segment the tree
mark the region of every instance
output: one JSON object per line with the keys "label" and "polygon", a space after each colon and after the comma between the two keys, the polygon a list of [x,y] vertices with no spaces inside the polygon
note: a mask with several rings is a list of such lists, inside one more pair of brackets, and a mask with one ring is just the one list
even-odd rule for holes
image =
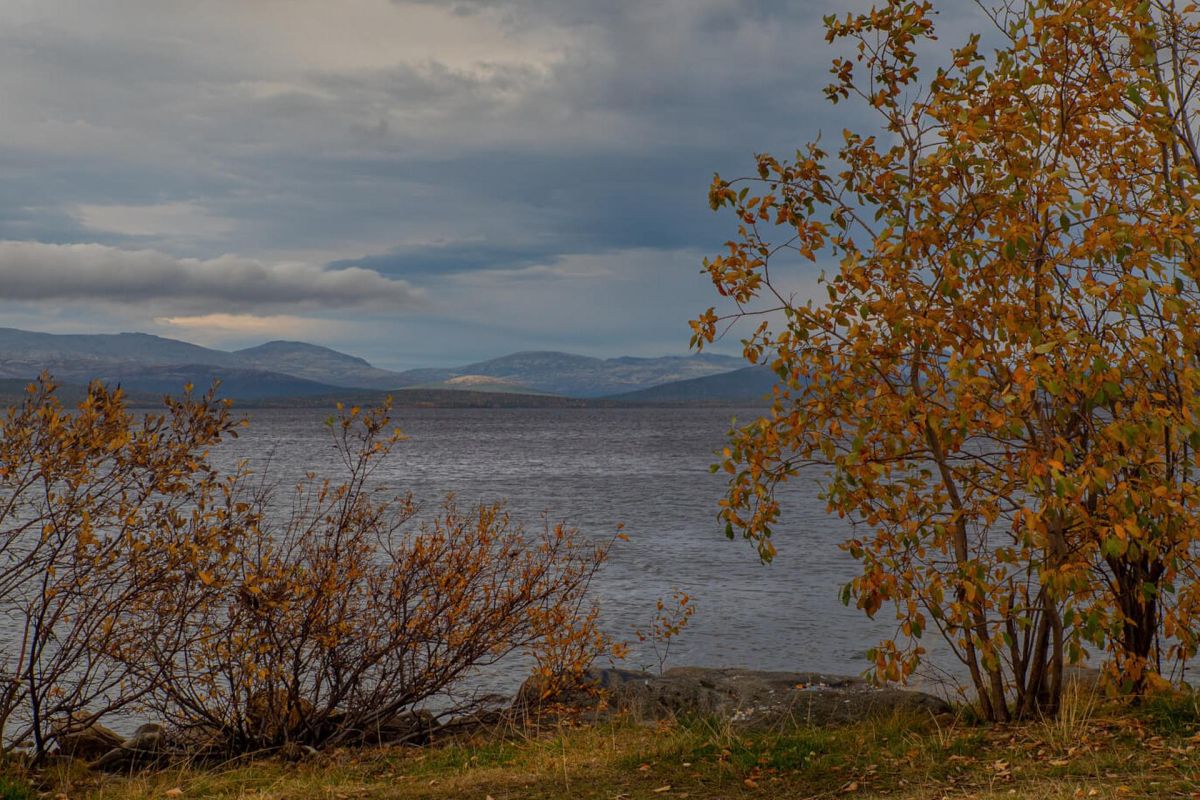
{"label": "tree", "polygon": [[[891,0],[865,14],[826,19],[828,41],[852,44],[852,54],[834,60],[828,100],[860,102],[879,123],[871,130],[845,132],[833,156],[814,141],[787,162],[761,154],[756,179],[714,180],[709,201],[737,214],[739,236],[705,265],[719,293],[736,304],[729,314],[711,308],[693,322],[693,345],[704,346],[736,319],[759,318],[743,349],[750,363],[769,362],[780,377],[770,414],[733,432],[721,466],[732,475],[721,512],[731,536],[737,531],[756,542],[764,559],[773,556],[772,527],[781,515],[775,488],[809,466],[824,470],[828,508],[857,524],[845,547],[862,567],[843,595],[872,616],[888,605],[895,609],[898,634],[873,650],[875,675],[902,680],[919,664],[925,629],[937,628],[966,667],[986,717],[999,720],[1056,710],[1064,664],[1098,648],[1111,653],[1113,677],[1136,694],[1159,678],[1165,657],[1186,660],[1196,652],[1198,501],[1195,479],[1200,438],[1200,260],[1197,256],[1200,157],[1195,137],[1200,29],[1195,5],[1127,0],[1010,0],[985,13],[998,49],[986,56],[976,34],[931,73],[922,66],[935,38],[931,3]],[[798,300],[786,263],[819,264],[822,300]]]}
{"label": "tree", "polygon": [[70,733],[145,696],[153,684],[140,676],[145,644],[162,620],[146,618],[144,625],[133,625],[129,610],[149,605],[168,587],[231,556],[231,531],[240,530],[239,514],[220,502],[230,485],[207,462],[207,449],[225,437],[237,435],[227,405],[209,394],[167,400],[166,412],[134,418],[120,393],[93,383],[83,401],[72,411],[60,406],[53,381],[44,376],[0,422],[0,612],[7,620],[0,703],[0,734],[8,748],[27,747],[40,759],[57,733]]}

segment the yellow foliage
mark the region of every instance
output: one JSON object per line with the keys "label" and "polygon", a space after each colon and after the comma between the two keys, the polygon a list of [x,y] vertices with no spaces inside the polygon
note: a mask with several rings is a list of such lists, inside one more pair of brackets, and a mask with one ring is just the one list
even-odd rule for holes
{"label": "yellow foliage", "polygon": [[[829,100],[864,102],[879,124],[869,132],[847,131],[834,151],[811,142],[790,163],[759,155],[756,178],[713,181],[710,203],[734,211],[739,233],[706,267],[718,293],[739,303],[729,315],[707,310],[692,323],[696,346],[711,342],[738,317],[766,318],[742,344],[750,363],[770,362],[782,378],[770,414],[735,431],[720,464],[731,477],[722,517],[771,557],[771,530],[781,512],[773,488],[807,466],[824,471],[829,509],[867,526],[844,546],[863,566],[844,594],[870,614],[890,602],[907,637],[874,650],[878,676],[903,679],[916,666],[926,610],[970,673],[986,715],[997,720],[1054,709],[1064,664],[1097,647],[1113,655],[1119,680],[1136,692],[1146,687],[1159,655],[1187,659],[1197,652],[1199,508],[1195,486],[1200,448],[1200,216],[1200,105],[1191,89],[1200,77],[1200,20],[1195,11],[1129,0],[1000,3],[1000,48],[984,56],[974,35],[929,77],[917,64],[934,41],[931,3],[886,2],[870,12],[826,19],[828,39],[850,43],[855,55],[835,60]],[[820,266],[820,300],[802,302],[786,290],[814,257]]]}

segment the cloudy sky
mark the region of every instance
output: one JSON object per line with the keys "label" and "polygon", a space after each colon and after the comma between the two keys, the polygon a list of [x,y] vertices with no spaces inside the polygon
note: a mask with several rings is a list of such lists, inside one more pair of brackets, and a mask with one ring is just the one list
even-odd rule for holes
{"label": "cloudy sky", "polygon": [[222,347],[246,346],[275,338],[304,339],[356,353],[388,368],[461,363],[523,349],[558,349],[603,356],[686,353],[689,318],[715,301],[700,262],[733,233],[731,220],[708,211],[705,193],[713,171],[742,175],[758,150],[785,154],[819,132],[837,136],[846,121],[821,98],[831,52],[823,41],[822,15],[849,5],[833,0],[200,0],[196,2],[0,0],[0,325],[56,332],[145,331]]}

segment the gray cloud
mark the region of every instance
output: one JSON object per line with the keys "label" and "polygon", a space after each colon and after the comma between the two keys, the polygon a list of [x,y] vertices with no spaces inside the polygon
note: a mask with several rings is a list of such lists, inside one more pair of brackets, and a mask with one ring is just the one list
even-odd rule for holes
{"label": "gray cloud", "polygon": [[[86,245],[84,250],[23,253],[17,268],[3,246],[0,299],[94,297],[127,305],[122,325],[169,314],[302,312],[347,317],[340,309],[370,305],[404,308],[412,321],[403,333],[443,352],[437,362],[480,357],[478,339],[451,331],[491,324],[485,342],[496,351],[531,345],[548,334],[536,321],[577,303],[570,280],[539,284],[536,307],[494,320],[477,318],[494,297],[517,298],[521,271],[573,262],[614,275],[635,251],[645,296],[689,298],[607,328],[603,316],[572,315],[566,344],[609,355],[633,348],[637,338],[687,346],[687,316],[712,302],[703,283],[693,284],[702,254],[715,251],[732,232],[732,220],[708,212],[705,192],[713,171],[742,175],[760,150],[784,155],[822,130],[831,138],[860,119],[822,99],[831,51],[824,43],[821,15],[865,7],[869,0],[605,0],[383,0],[163,3],[146,0],[0,2],[0,240]],[[589,296],[620,296],[636,288],[624,278]],[[483,271],[512,282],[512,293],[493,280],[462,280]],[[972,4],[945,4],[957,22]],[[416,310],[412,299],[421,289],[429,302]],[[338,344],[366,351],[367,340]],[[48,275],[74,285],[55,289]]]}
{"label": "gray cloud", "polygon": [[153,250],[124,250],[97,244],[56,245],[32,242],[0,241],[0,282],[5,300],[36,301],[84,301],[133,306],[151,303],[157,314],[359,308],[400,310],[418,306],[419,293],[405,283],[362,268],[331,270],[300,263],[270,263],[227,255],[205,260],[178,258]]}

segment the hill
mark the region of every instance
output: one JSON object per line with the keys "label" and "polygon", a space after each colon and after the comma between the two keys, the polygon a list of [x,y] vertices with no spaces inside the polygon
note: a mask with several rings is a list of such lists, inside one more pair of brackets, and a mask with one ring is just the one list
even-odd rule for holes
{"label": "hill", "polygon": [[[120,380],[124,386],[157,393],[170,379],[205,386],[215,377],[223,378],[226,392],[255,397],[278,393],[313,394],[333,387],[388,388],[399,385],[398,373],[377,369],[362,359],[319,346],[296,342],[273,342],[236,352],[228,352],[143,333],[99,334],[49,334],[0,327],[0,378],[28,380],[47,370],[62,382],[85,384],[92,379]],[[179,391],[179,382],[170,391]]]}
{"label": "hill", "polygon": [[241,366],[266,370],[333,385],[360,388],[391,389],[406,385],[400,373],[374,367],[364,359],[320,346],[296,341],[273,341],[254,347],[235,351],[231,354]]}
{"label": "hill", "polygon": [[167,394],[178,395],[185,384],[192,384],[196,391],[205,391],[215,382],[220,381],[219,392],[220,396],[242,400],[259,400],[267,398],[300,397],[323,395],[328,396],[345,390],[340,387],[264,370],[218,367],[206,365],[170,365],[166,366],[113,368],[100,369],[94,376],[109,385],[118,384],[141,395],[151,395],[159,398]]}
{"label": "hill", "polygon": [[730,372],[668,383],[637,391],[613,395],[603,399],[623,404],[644,405],[690,405],[765,404],[778,378],[769,368],[762,366],[752,366]]}

